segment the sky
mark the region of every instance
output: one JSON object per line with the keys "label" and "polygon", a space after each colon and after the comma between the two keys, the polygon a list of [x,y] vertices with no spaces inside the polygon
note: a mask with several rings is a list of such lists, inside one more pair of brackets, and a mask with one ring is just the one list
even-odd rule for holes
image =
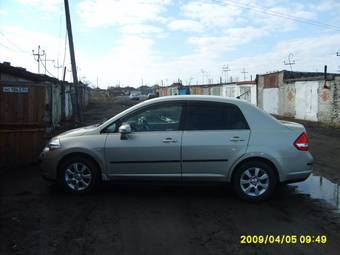
{"label": "sky", "polygon": [[[188,0],[69,0],[77,66],[79,79],[102,88],[119,85],[123,86],[158,85],[169,85],[179,79],[185,84],[217,83],[221,79],[245,80],[254,79],[256,75],[279,70],[312,71],[323,71],[324,65],[328,66],[328,72],[340,72],[340,57],[335,54],[340,51],[340,0],[334,0]],[[38,72],[38,64],[32,53],[34,49],[36,54],[39,45],[45,51],[47,74],[62,78],[62,65],[67,66],[66,80],[72,81],[72,76],[67,39],[63,0],[0,0],[0,62],[8,61],[14,66],[19,66],[33,72]],[[292,66],[286,65],[289,54]],[[45,69],[41,64],[39,72],[44,73]],[[228,65],[228,73],[221,70]]]}

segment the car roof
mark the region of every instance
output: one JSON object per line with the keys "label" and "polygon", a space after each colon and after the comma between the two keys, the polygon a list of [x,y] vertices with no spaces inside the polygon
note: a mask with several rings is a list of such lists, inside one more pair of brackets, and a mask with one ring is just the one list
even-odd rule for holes
{"label": "car roof", "polygon": [[249,104],[249,103],[243,100],[235,98],[218,96],[204,95],[177,95],[173,96],[166,96],[160,97],[145,101],[146,104],[150,103],[161,102],[177,101],[181,100],[190,101],[202,101],[221,102],[226,103],[245,104]]}

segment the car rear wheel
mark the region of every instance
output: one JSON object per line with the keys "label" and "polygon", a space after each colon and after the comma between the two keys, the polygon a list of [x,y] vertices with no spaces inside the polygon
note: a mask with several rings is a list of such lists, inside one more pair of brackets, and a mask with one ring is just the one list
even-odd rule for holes
{"label": "car rear wheel", "polygon": [[277,181],[275,173],[273,168],[268,164],[264,162],[260,161],[251,161],[244,164],[237,168],[232,180],[234,189],[238,195],[242,198],[246,200],[253,201],[257,201],[266,199],[270,197],[275,189],[277,185]]}
{"label": "car rear wheel", "polygon": [[66,191],[72,193],[76,193],[80,194],[83,193],[87,193],[93,190],[100,180],[100,173],[98,168],[94,162],[84,157],[79,156],[75,156],[68,159],[61,163],[58,173],[58,182],[61,187]]}

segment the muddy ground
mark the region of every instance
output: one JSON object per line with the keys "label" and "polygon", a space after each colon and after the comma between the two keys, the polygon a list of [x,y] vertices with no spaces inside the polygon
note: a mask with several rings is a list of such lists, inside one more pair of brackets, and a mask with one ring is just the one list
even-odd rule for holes
{"label": "muddy ground", "polygon": [[[257,204],[242,201],[234,195],[230,187],[193,185],[121,184],[107,184],[91,195],[81,196],[68,195],[59,190],[53,183],[49,183],[42,179],[36,165],[27,167],[7,169],[0,177],[0,254],[162,254],[317,254],[339,254],[340,246],[340,217],[333,206],[319,199],[314,199],[298,192],[295,185],[282,186],[270,201]],[[317,127],[307,124],[312,152],[315,157],[315,173],[326,177],[336,183],[340,183],[340,130]],[[303,235],[326,235],[328,239],[327,244],[280,244],[264,245],[254,244],[250,245],[240,244],[240,235],[264,235],[266,234]],[[84,123],[88,124],[107,118],[134,103],[122,100],[114,102],[91,105],[85,115]]]}

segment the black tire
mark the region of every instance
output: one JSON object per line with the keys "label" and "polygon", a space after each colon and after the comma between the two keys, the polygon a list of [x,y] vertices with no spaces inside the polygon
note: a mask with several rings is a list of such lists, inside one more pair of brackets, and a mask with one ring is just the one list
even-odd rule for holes
{"label": "black tire", "polygon": [[[273,193],[277,186],[277,177],[275,171],[272,166],[262,161],[253,160],[255,161],[249,161],[241,165],[236,169],[232,179],[232,184],[235,191],[239,197],[245,200],[250,201],[260,201],[268,199]],[[255,174],[256,169],[261,169],[257,171],[259,177],[252,177],[256,180],[252,180],[249,177],[249,182],[255,181],[247,186],[245,178],[248,178],[248,174]],[[250,189],[247,194],[243,189],[247,190],[250,185]],[[244,183],[245,184],[241,185],[241,177]],[[264,184],[268,184],[267,188],[262,188],[266,185]],[[256,194],[255,190],[258,190],[258,194]],[[268,178],[264,175],[265,173]],[[259,175],[262,173],[263,175]]]}
{"label": "black tire", "polygon": [[[81,156],[73,156],[62,161],[58,170],[57,182],[61,188],[65,191],[69,193],[80,194],[90,193],[98,184],[101,180],[101,175],[97,165],[94,161],[85,157]],[[72,188],[70,182],[72,182],[69,177],[71,175],[65,171],[69,170],[67,169],[72,170],[78,168],[82,169],[81,165],[85,165],[87,169],[84,169],[84,177],[78,176],[75,177],[79,179],[74,181],[78,181],[78,186],[84,185],[80,189]],[[80,181],[80,177],[84,182],[89,184],[86,186]],[[89,173],[92,178],[84,178],[86,175],[87,177]],[[78,167],[72,167],[73,164],[78,164]],[[80,173],[76,175],[82,175]],[[75,186],[77,185],[72,185]]]}

